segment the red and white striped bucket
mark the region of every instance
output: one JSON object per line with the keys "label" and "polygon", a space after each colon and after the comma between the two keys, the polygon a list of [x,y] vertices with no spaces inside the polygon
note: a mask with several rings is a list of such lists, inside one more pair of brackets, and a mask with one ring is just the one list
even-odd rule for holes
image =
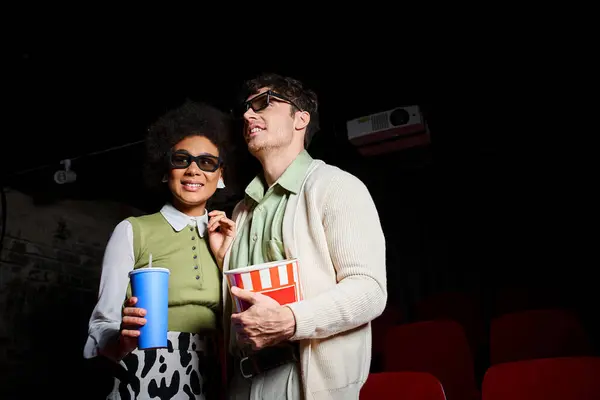
{"label": "red and white striped bucket", "polygon": [[[289,259],[279,261],[259,264],[227,271],[224,272],[230,288],[234,286],[247,290],[264,294],[276,300],[282,305],[291,303],[302,300],[302,291],[299,278],[299,265],[297,259]],[[232,295],[236,312],[244,311],[250,307],[248,303],[240,300]]]}

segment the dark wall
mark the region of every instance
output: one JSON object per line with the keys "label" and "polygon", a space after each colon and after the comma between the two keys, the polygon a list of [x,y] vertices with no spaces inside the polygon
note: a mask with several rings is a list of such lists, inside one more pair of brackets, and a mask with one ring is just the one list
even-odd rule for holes
{"label": "dark wall", "polygon": [[55,394],[68,397],[89,382],[82,354],[87,332],[87,324],[97,297],[101,263],[106,243],[115,225],[122,219],[131,215],[139,215],[140,211],[122,204],[97,201],[79,201],[65,200],[51,204],[36,204],[34,199],[20,192],[7,189],[7,211],[6,232],[0,253],[0,371],[0,399],[29,399],[50,397]]}

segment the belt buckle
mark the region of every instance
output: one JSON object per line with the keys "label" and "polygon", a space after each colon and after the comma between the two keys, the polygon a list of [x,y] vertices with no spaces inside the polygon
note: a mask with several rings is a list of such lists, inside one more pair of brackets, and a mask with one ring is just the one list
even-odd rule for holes
{"label": "belt buckle", "polygon": [[249,379],[253,377],[253,374],[247,374],[244,372],[244,368],[243,366],[245,361],[249,361],[249,358],[247,357],[243,357],[240,361],[239,365],[240,367],[240,371],[241,373],[244,378]]}

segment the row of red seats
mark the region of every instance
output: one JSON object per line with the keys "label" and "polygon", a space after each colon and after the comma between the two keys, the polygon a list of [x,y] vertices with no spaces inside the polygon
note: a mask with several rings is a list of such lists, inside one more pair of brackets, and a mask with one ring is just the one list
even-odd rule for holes
{"label": "row of red seats", "polygon": [[523,311],[563,308],[570,308],[572,300],[562,298],[560,292],[554,289],[528,288],[507,288],[497,291],[492,295],[478,295],[474,293],[456,292],[444,292],[429,296],[419,301],[407,311],[407,315],[390,305],[383,316],[374,322],[378,323],[395,322],[393,323],[424,321],[445,318],[454,320],[460,323],[464,328],[472,350],[476,350],[480,346],[487,343],[489,337],[488,332],[490,319],[497,319],[503,315]]}
{"label": "row of red seats", "polygon": [[[374,355],[380,352],[382,371],[407,371],[430,372],[442,383],[448,399],[464,400],[481,398],[475,380],[472,351],[463,328],[458,322],[450,320],[425,321],[399,325],[395,325],[392,318],[386,322],[391,324],[381,332],[381,321],[378,329],[374,322]],[[575,316],[565,310],[533,310],[504,315],[493,320],[490,330],[490,365],[520,360],[551,357],[589,355],[593,354],[589,341],[583,328]]]}
{"label": "row of red seats", "polygon": [[[483,359],[491,359],[491,364],[521,359],[523,355],[511,353],[511,349],[528,348],[532,354],[531,358],[587,354],[591,345],[584,328],[576,316],[568,310],[557,310],[559,304],[550,300],[543,300],[549,296],[543,296],[537,291],[532,291],[539,299],[527,299],[524,293],[517,291],[511,291],[498,298],[496,311],[503,311],[489,322],[485,318],[481,303],[476,297],[460,292],[443,293],[426,298],[416,305],[414,315],[409,322],[448,319],[457,321],[464,329],[470,348],[474,356],[482,356],[478,352],[490,346],[490,342],[493,341],[492,354],[483,355]],[[384,350],[383,340],[388,328],[408,321],[400,311],[392,306],[388,306],[383,315],[372,322],[373,334],[373,349],[375,372],[378,367],[378,357]],[[515,328],[528,333],[528,336],[512,337]],[[528,305],[533,308],[521,310],[515,303],[522,301],[523,308]],[[503,344],[508,336],[513,344],[507,347]],[[569,343],[576,344],[579,348],[565,348]],[[555,304],[557,307],[540,308],[544,304],[548,305]],[[560,350],[555,354],[549,352],[552,348]],[[545,333],[543,335],[532,335],[533,332]],[[508,312],[512,309],[518,312]],[[516,344],[520,339],[521,345]],[[550,330],[554,335],[549,335]]]}
{"label": "row of red seats", "polygon": [[[551,288],[506,288],[501,290],[497,290],[493,295],[485,296],[461,292],[444,292],[429,296],[418,302],[414,307],[411,322],[441,319],[451,319],[459,322],[464,329],[468,339],[471,349],[475,351],[488,344],[490,339],[490,328],[501,335],[504,326],[513,324],[524,327],[523,323],[527,323],[529,328],[534,329],[540,327],[545,329],[547,324],[553,324],[556,318],[565,321],[566,325],[572,334],[576,334],[574,330],[579,330],[577,318],[566,312],[556,317],[553,310],[551,315],[544,315],[542,310],[569,309],[572,304],[572,300],[563,298],[561,292]],[[527,322],[531,317],[535,320]]]}
{"label": "row of red seats", "polygon": [[[550,358],[503,363],[489,368],[484,377],[481,396],[482,400],[596,400],[600,398],[600,357],[566,357],[562,358]],[[446,400],[450,399],[440,381],[428,372],[389,372],[371,373],[360,394],[360,400]]]}

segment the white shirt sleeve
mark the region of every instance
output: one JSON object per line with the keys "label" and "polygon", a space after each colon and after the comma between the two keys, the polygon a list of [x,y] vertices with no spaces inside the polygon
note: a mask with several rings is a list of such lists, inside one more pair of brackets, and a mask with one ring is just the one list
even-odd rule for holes
{"label": "white shirt sleeve", "polygon": [[122,308],[126,295],[129,280],[128,273],[134,268],[135,260],[133,245],[133,230],[129,221],[123,219],[115,228],[107,244],[103,260],[101,277],[99,289],[98,301],[89,320],[88,337],[84,349],[84,358],[90,358],[95,357],[107,342],[118,335],[122,317]]}

